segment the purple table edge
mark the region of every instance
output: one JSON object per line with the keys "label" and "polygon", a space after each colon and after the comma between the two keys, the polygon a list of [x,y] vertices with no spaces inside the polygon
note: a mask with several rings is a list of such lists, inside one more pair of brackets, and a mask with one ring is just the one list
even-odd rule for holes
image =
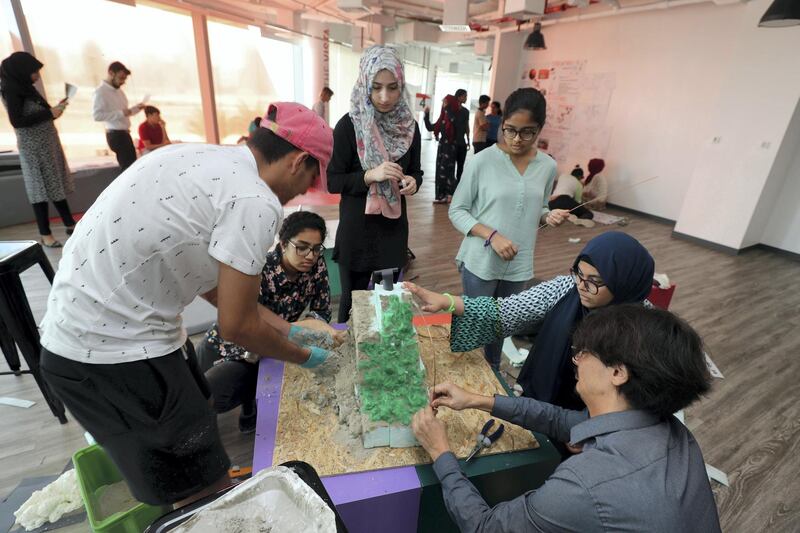
{"label": "purple table edge", "polygon": [[[421,485],[414,466],[409,466],[381,470],[334,475],[321,479],[350,533],[371,532],[379,525],[383,533],[403,533],[416,531],[421,493]],[[283,379],[284,365],[282,361],[265,358],[260,360],[256,399],[258,412],[253,457],[253,473],[272,466]]]}

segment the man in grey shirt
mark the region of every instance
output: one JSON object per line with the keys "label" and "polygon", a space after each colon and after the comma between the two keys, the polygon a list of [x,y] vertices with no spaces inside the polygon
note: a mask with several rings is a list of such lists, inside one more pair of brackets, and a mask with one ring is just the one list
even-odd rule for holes
{"label": "man in grey shirt", "polygon": [[[575,531],[720,532],[718,515],[699,446],[688,429],[672,415],[709,390],[711,377],[705,364],[700,336],[685,322],[666,311],[626,303],[599,310],[584,319],[573,336],[577,382],[576,389],[587,406],[588,412],[571,411],[529,398],[489,397],[471,393],[449,383],[436,385],[432,404],[416,414],[411,425],[418,439],[434,460],[434,469],[441,482],[446,507],[461,531],[543,531],[550,532]],[[541,488],[490,508],[461,470],[455,456],[449,449],[445,424],[436,417],[436,409],[443,406],[458,410],[474,408],[567,443],[576,454],[560,464]]]}

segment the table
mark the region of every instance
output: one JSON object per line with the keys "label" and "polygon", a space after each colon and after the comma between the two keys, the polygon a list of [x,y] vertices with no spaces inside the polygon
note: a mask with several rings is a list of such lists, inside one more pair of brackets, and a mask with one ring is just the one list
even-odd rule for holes
{"label": "table", "polygon": [[[34,241],[1,241],[0,246],[0,336],[2,349],[13,374],[19,375],[25,373],[31,374],[53,414],[64,425],[67,421],[64,405],[58,397],[54,395],[41,375],[39,365],[41,347],[39,334],[20,276],[27,269],[38,264],[51,284],[54,278],[54,272],[40,244]],[[17,346],[28,366],[28,371],[21,370]]]}
{"label": "table", "polygon": [[[458,531],[444,508],[440,485],[430,464],[330,476],[321,478],[343,520],[351,533],[380,531],[384,533],[429,532]],[[560,456],[548,438],[542,434],[534,433],[540,445],[538,449],[479,457],[466,466],[461,462],[465,472],[491,505],[509,499],[540,486],[558,465]],[[284,362],[263,358],[260,362],[257,393],[258,418],[253,459],[253,473],[272,465],[282,385]]]}

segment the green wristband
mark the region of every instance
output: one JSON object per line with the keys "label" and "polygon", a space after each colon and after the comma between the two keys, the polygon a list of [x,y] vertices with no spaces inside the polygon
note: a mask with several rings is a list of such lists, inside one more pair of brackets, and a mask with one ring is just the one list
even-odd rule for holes
{"label": "green wristband", "polygon": [[444,296],[448,297],[448,298],[450,302],[450,306],[444,311],[452,314],[455,310],[456,309],[454,297],[451,294],[447,293],[443,293]]}

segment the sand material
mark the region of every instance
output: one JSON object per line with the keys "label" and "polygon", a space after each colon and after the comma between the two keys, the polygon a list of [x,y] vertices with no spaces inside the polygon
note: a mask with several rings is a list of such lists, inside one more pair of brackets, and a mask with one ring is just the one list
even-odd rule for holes
{"label": "sand material", "polygon": [[176,529],[176,533],[294,533],[299,532],[336,533],[335,514],[318,495],[289,468],[278,466],[270,469],[265,469],[219,498]]}

